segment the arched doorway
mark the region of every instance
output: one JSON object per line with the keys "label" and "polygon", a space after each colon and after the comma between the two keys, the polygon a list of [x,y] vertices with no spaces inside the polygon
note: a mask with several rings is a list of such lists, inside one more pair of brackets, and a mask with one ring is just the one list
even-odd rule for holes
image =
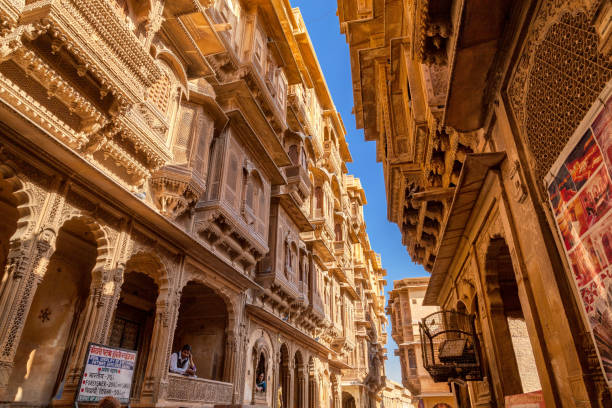
{"label": "arched doorway", "polygon": [[[222,381],[224,380],[226,331],[228,323],[228,314],[225,302],[213,289],[199,282],[192,281],[183,287],[172,351],[177,353],[183,345],[187,344],[191,346],[193,359],[196,367],[196,375],[200,378]],[[262,363],[265,371],[265,359]]]}
{"label": "arched doorway", "polygon": [[139,396],[143,385],[148,358],[155,321],[156,304],[159,292],[158,286],[152,277],[144,273],[142,266],[137,263],[128,262],[120,294],[120,298],[116,309],[108,345],[112,347],[117,347],[132,350],[137,350],[138,354],[134,373],[131,397]]}
{"label": "arched doorway", "polygon": [[278,398],[282,403],[282,407],[285,408],[289,407],[289,386],[290,382],[289,361],[289,353],[286,344],[282,344],[280,351],[279,372],[279,391]]}
{"label": "arched doorway", "polygon": [[39,405],[47,405],[62,389],[62,384],[66,374],[69,359],[75,350],[80,327],[83,323],[83,311],[90,293],[93,267],[96,263],[98,246],[90,225],[79,219],[68,220],[60,229],[56,241],[56,248],[48,263],[43,280],[38,286],[32,302],[15,356],[8,394],[11,400]]}
{"label": "arched doorway", "polygon": [[496,342],[498,353],[498,369],[501,380],[501,393],[500,397],[534,391],[541,389],[540,382],[522,307],[518,293],[518,287],[509,249],[504,238],[498,237],[490,240],[486,256],[485,266],[486,276],[485,280],[488,297],[488,305],[491,318],[490,322],[493,341]]}
{"label": "arched doorway", "polygon": [[354,398],[350,393],[343,391],[342,394],[342,408],[356,408],[356,403]]}
{"label": "arched doorway", "polygon": [[253,395],[251,404],[256,405],[261,404],[265,404],[269,401],[267,395],[270,382],[268,376],[268,361],[267,354],[263,349],[253,348],[252,353],[253,364],[252,391]]}

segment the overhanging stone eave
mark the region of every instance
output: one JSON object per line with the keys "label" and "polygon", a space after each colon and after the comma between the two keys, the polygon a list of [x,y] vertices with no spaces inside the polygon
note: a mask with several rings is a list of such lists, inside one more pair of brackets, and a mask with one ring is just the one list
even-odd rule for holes
{"label": "overhanging stone eave", "polygon": [[[360,68],[360,102],[364,133],[366,141],[373,141],[378,139],[378,134],[376,122],[376,83],[372,83],[368,84],[363,82],[363,78],[371,78],[374,82],[375,74],[375,68],[374,64],[376,60],[382,60],[386,61],[389,53],[389,48],[385,47],[373,48],[359,50],[358,57]],[[373,118],[373,123],[370,119]]]}
{"label": "overhanging stone eave", "polygon": [[[487,87],[491,80],[491,70],[495,69],[504,38],[512,34],[505,30],[507,18],[512,13],[512,2],[508,0],[477,0],[473,2],[464,2],[459,29],[449,43],[449,80],[445,108],[443,115],[442,122],[458,131],[467,132],[476,130],[481,127],[485,116]],[[486,25],[481,24],[484,9],[488,20]],[[466,100],[465,95],[471,95]]]}
{"label": "overhanging stone eave", "polygon": [[425,306],[437,306],[438,297],[446,278],[447,272],[454,260],[465,229],[474,209],[489,170],[500,164],[505,158],[505,152],[485,153],[468,155],[462,169],[460,177],[453,199],[447,220],[445,225],[427,290],[423,302]]}

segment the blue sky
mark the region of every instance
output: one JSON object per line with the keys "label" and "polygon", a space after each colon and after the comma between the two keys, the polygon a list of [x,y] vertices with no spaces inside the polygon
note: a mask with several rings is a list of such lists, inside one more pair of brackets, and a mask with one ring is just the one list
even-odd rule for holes
{"label": "blue sky", "polygon": [[[365,190],[368,203],[365,207],[365,218],[372,247],[376,252],[381,253],[383,266],[388,272],[386,292],[392,289],[393,281],[407,277],[428,276],[422,267],[413,263],[401,241],[401,236],[398,226],[387,221],[386,214],[386,196],[381,163],[377,163],[375,157],[375,142],[365,142],[363,131],[356,129],[355,118],[352,113],[353,101],[349,51],[344,35],[340,33],[339,22],[336,15],[337,5],[336,0],[291,0],[292,6],[300,8],[323,71],[336,106],[342,117],[347,131],[347,139],[354,162],[348,164],[349,173],[359,177]],[[397,347],[391,338],[389,325],[388,330],[388,359],[386,365],[387,377],[401,383],[401,375],[399,358],[394,356],[394,351]]]}

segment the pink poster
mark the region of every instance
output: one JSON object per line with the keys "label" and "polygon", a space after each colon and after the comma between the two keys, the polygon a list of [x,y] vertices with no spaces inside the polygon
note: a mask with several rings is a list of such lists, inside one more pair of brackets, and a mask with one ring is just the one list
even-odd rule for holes
{"label": "pink poster", "polygon": [[549,199],[554,213],[558,229],[593,335],[604,373],[609,383],[612,383],[612,177],[612,96],[570,152],[564,157],[558,159],[563,161],[548,186]]}
{"label": "pink poster", "polygon": [[545,408],[545,404],[543,396],[542,391],[538,391],[534,392],[528,393],[508,396],[505,397],[505,404],[506,408]]}

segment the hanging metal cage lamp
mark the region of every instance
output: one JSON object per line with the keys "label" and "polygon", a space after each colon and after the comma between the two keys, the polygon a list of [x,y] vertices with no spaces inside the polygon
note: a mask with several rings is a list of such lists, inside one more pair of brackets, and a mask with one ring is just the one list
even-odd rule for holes
{"label": "hanging metal cage lamp", "polygon": [[419,323],[422,354],[424,367],[436,382],[446,382],[459,380],[466,381],[477,381],[482,379],[480,348],[475,328],[475,316],[455,311],[438,311],[427,316]]}

